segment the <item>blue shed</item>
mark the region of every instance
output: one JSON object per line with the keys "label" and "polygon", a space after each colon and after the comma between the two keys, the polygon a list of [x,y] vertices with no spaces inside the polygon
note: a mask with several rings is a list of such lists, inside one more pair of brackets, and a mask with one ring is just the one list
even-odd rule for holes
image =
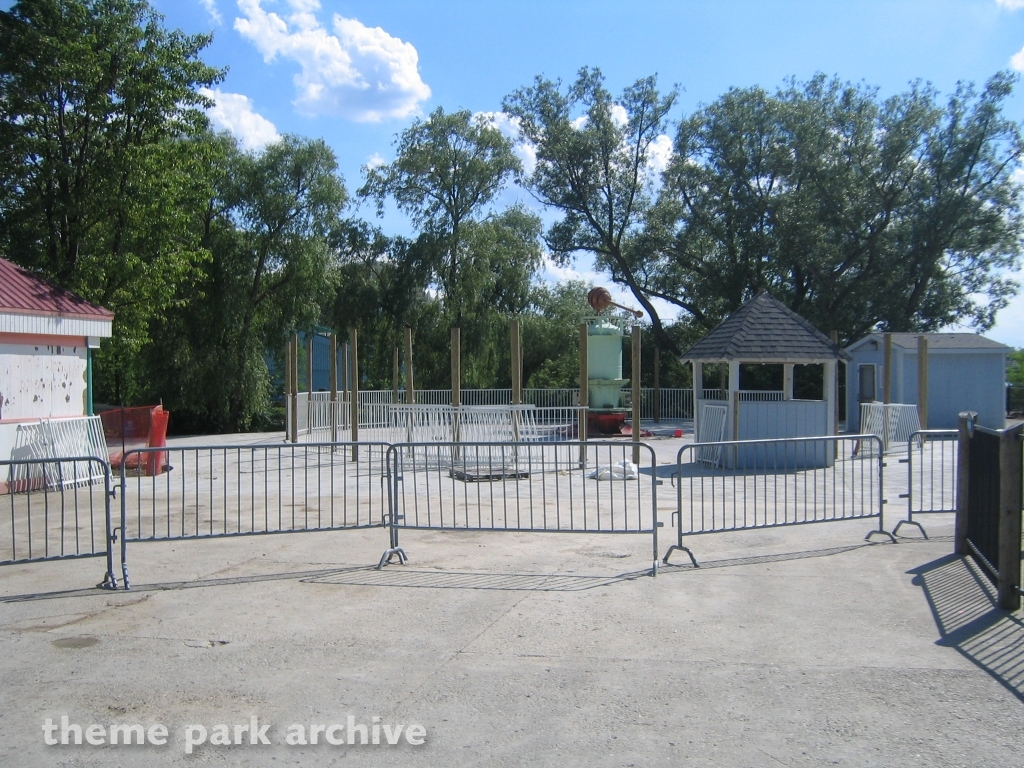
{"label": "blue shed", "polygon": [[[958,413],[962,411],[977,411],[980,425],[992,428],[1005,427],[1006,359],[1010,347],[973,333],[892,333],[892,369],[890,385],[890,402],[918,405],[919,340],[922,336],[927,343],[927,424],[921,426],[936,429],[956,428]],[[847,432],[860,432],[860,403],[883,401],[884,363],[884,333],[872,333],[845,348],[851,357],[846,369]]]}

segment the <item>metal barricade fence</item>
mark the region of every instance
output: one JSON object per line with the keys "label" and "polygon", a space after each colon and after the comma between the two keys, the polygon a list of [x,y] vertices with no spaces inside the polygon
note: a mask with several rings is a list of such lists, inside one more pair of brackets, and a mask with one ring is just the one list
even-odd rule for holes
{"label": "metal barricade fence", "polygon": [[957,457],[967,465],[960,468],[955,544],[957,554],[971,555],[997,588],[997,604],[1002,610],[1017,611],[1021,604],[1021,567],[1022,509],[1024,502],[1022,495],[1022,466],[1024,462],[1024,424],[1018,423],[1002,429],[985,428],[973,422],[976,414],[962,412],[958,447],[962,450]]}
{"label": "metal barricade fence", "polygon": [[964,468],[968,477],[967,483],[968,487],[967,543],[973,555],[993,581],[997,581],[999,574],[999,532],[1002,470],[1001,461],[1001,438],[1004,431],[983,428],[975,424],[972,429],[968,467]]}
{"label": "metal barricade fence", "polygon": [[[407,558],[399,543],[400,529],[613,534],[644,534],[652,536],[653,554],[652,575],[656,574],[658,561],[656,456],[652,447],[643,443],[573,441],[550,443],[397,443],[389,449],[388,462],[392,486],[391,546],[382,557],[378,568],[397,557],[403,564]],[[635,450],[642,454],[639,466],[631,461]]]}
{"label": "metal barricade fence", "polygon": [[918,430],[911,434],[907,442],[907,458],[898,460],[907,465],[907,491],[899,496],[907,499],[907,518],[898,522],[893,531],[894,536],[904,524],[916,526],[924,537],[928,538],[925,528],[914,519],[915,515],[956,512],[957,462],[957,430]]}
{"label": "metal barricade fence", "polygon": [[160,463],[165,471],[155,475],[126,470],[128,455],[120,473],[121,503],[120,526],[122,575],[126,590],[129,586],[126,546],[129,542],[385,527],[390,509],[386,443],[338,443],[197,447],[168,447],[131,450],[140,469]]}
{"label": "metal barricade fence", "polygon": [[[95,457],[69,457],[57,463],[36,459],[0,461],[0,508],[4,509],[5,524],[0,530],[0,564],[107,556],[107,570],[100,587],[117,588],[113,573],[113,534],[110,506],[111,492],[109,464]],[[59,481],[69,469],[74,477],[92,478],[67,485]],[[57,478],[49,477],[56,467],[63,471]]]}
{"label": "metal barricade fence", "polygon": [[[698,563],[692,552],[682,541],[690,535],[844,520],[878,518],[878,527],[866,535],[881,534],[895,540],[884,528],[883,463],[880,439],[873,435],[853,435],[738,441],[722,441],[685,445],[678,451],[675,478],[677,485],[677,541],[665,554],[664,563],[675,550],[686,551],[695,567]],[[857,451],[857,446],[871,441],[875,444],[875,451]],[[712,467],[704,458],[713,451],[721,459]]]}

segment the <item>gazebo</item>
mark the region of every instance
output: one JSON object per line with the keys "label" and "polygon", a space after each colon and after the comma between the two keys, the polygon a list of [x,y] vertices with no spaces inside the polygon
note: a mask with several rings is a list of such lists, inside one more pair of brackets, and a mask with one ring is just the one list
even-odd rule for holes
{"label": "gazebo", "polygon": [[[697,441],[746,440],[834,435],[837,430],[837,361],[849,359],[848,354],[805,319],[763,291],[729,315],[722,323],[682,355],[682,361],[692,363],[695,398],[695,435]],[[820,399],[794,399],[794,368],[798,365],[822,366]],[[743,367],[749,365],[781,366],[781,389],[752,389],[743,387]],[[703,368],[705,364],[718,365],[729,372],[720,389],[704,389]]]}

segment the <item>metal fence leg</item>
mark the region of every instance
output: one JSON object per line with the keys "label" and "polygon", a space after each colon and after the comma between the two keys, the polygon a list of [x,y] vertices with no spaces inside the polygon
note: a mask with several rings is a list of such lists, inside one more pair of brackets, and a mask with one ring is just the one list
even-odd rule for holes
{"label": "metal fence leg", "polygon": [[110,503],[113,494],[110,488],[109,473],[109,466],[106,471],[104,495],[105,499],[106,543],[106,572],[101,583],[97,585],[99,588],[117,590],[117,582],[113,572],[113,546],[117,539],[117,529],[112,529],[112,523]]}
{"label": "metal fence leg", "polygon": [[878,451],[878,513],[879,523],[878,528],[869,532],[865,537],[864,541],[870,541],[874,535],[883,535],[889,538],[892,543],[899,543],[893,534],[885,530],[884,525],[884,509],[886,502],[884,495],[884,449],[881,440],[876,438],[877,442],[876,447]]}
{"label": "metal fence leg", "polygon": [[[672,516],[677,517],[677,543],[670,546],[662,560],[665,565],[669,564],[670,555],[675,551],[685,551],[689,557],[694,568],[700,567],[692,551],[682,543],[681,510],[674,511]],[[681,487],[681,478],[680,480],[680,489]]]}
{"label": "metal fence leg", "polygon": [[675,551],[683,551],[688,555],[694,568],[698,568],[700,567],[692,551],[687,547],[681,544],[681,542],[676,544],[671,545],[662,559],[662,562],[667,565],[669,562],[670,555]]}
{"label": "metal fence leg", "polygon": [[125,473],[125,466],[122,456],[121,479],[121,523],[120,528],[121,548],[120,548],[123,590],[130,590],[130,584],[126,557],[127,553],[126,548],[126,526],[127,512],[126,508],[127,498],[127,483]]}
{"label": "metal fence leg", "polygon": [[386,564],[390,564],[396,556],[400,565],[406,565],[407,557],[399,542],[398,525],[398,483],[400,479],[398,475],[397,466],[398,454],[392,446],[387,451],[386,461],[388,469],[389,509],[388,515],[389,541],[389,548],[383,553],[377,566],[377,570],[381,570]]}

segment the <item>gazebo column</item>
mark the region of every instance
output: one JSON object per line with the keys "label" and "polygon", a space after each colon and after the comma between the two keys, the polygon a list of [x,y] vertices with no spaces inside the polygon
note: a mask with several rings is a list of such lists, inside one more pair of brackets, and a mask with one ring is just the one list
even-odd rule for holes
{"label": "gazebo column", "polygon": [[700,405],[703,399],[703,362],[691,359],[693,387],[693,402],[694,434],[694,441],[698,440],[697,436],[699,433]]}
{"label": "gazebo column", "polygon": [[836,389],[836,378],[837,360],[826,360],[823,364],[823,395],[826,402],[826,435],[833,435],[837,434],[836,412],[835,404],[837,394]]}
{"label": "gazebo column", "polygon": [[739,404],[740,364],[739,360],[733,360],[728,362],[728,401],[731,411],[731,440],[739,440],[739,412],[740,408]]}
{"label": "gazebo column", "polygon": [[783,365],[783,400],[793,400],[794,384],[794,364],[788,363]]}

